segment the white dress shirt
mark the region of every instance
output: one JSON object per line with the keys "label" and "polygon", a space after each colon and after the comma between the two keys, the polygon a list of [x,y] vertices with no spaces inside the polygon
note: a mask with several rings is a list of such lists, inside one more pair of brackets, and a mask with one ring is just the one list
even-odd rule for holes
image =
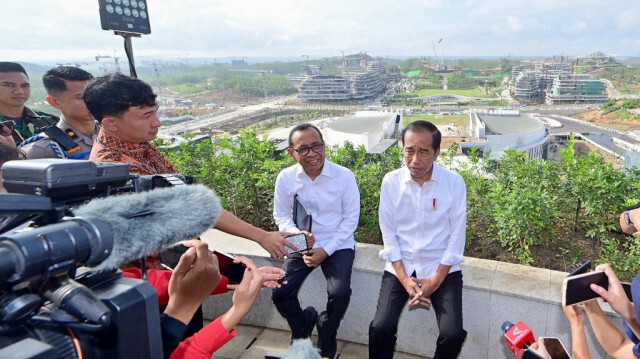
{"label": "white dress shirt", "polygon": [[463,178],[458,174],[443,168],[434,163],[431,179],[421,186],[412,179],[409,169],[404,166],[385,175],[381,188],[379,211],[379,221],[384,243],[384,249],[380,251],[380,258],[386,260],[385,270],[396,275],[392,262],[402,260],[406,273],[411,275],[415,269],[417,278],[428,278],[434,275],[439,265],[451,265],[450,273],[460,270],[459,263],[463,262],[466,228],[466,188]]}
{"label": "white dress shirt", "polygon": [[354,232],[358,225],[360,209],[360,197],[354,174],[348,169],[325,160],[321,174],[313,180],[307,175],[299,164],[287,168],[281,171],[276,179],[274,199],[274,219],[280,230],[295,233],[300,232],[292,218],[293,198],[296,193],[312,216],[312,224],[311,228],[316,240],[314,248],[322,247],[330,256],[338,249],[355,248]]}

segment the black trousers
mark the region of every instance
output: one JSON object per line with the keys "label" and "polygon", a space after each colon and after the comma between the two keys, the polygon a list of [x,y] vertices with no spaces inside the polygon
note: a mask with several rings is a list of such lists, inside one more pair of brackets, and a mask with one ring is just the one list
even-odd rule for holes
{"label": "black trousers", "polygon": [[[458,356],[467,333],[463,328],[462,311],[462,274],[460,270],[449,274],[437,290],[430,297],[432,306],[435,311],[439,333],[434,359],[452,359]],[[393,357],[397,336],[397,329],[400,316],[409,298],[405,288],[394,274],[385,271],[383,275],[379,297],[375,316],[369,327],[369,359],[388,359]]]}
{"label": "black trousers", "polygon": [[[340,323],[349,305],[351,293],[350,283],[355,251],[351,249],[343,249],[335,252],[324,261],[320,266],[327,281],[327,290],[328,298],[326,310],[326,318],[322,325],[324,336],[335,337]],[[300,338],[306,324],[307,319],[300,305],[298,298],[298,292],[305,279],[315,268],[308,267],[300,254],[295,254],[285,260],[283,268],[287,273],[288,284],[273,290],[272,299],[278,311],[287,321],[292,331],[292,338]]]}

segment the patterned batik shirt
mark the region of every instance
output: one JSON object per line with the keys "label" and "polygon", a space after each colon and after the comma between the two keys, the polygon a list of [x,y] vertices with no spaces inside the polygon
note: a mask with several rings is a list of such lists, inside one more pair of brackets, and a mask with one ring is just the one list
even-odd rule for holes
{"label": "patterned batik shirt", "polygon": [[159,174],[178,173],[176,167],[171,164],[158,149],[148,142],[137,144],[128,143],[106,133],[101,129],[90,153],[89,160],[97,162],[129,163],[129,173],[143,175],[152,175]]}

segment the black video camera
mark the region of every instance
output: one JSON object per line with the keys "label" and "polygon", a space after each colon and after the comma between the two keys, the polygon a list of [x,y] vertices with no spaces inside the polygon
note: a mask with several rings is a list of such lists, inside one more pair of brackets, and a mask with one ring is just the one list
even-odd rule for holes
{"label": "black video camera", "polygon": [[[121,277],[120,270],[94,272],[84,266],[97,265],[110,255],[113,245],[113,235],[107,225],[98,218],[85,218],[73,217],[73,207],[97,197],[138,190],[137,176],[129,175],[128,164],[106,164],[77,160],[46,160],[10,161],[2,166],[5,187],[11,194],[0,194],[0,358],[162,358],[162,343],[157,294],[153,287],[145,281]],[[32,228],[14,231],[29,222]]]}

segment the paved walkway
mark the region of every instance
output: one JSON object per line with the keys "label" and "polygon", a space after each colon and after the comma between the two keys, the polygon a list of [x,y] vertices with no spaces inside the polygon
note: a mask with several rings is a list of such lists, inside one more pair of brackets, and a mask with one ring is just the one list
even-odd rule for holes
{"label": "paved walkway", "polygon": [[[290,332],[280,330],[244,325],[237,326],[237,336],[229,342],[215,353],[211,358],[220,359],[259,359],[264,358],[267,353],[282,355],[289,348]],[[338,351],[335,359],[364,359],[368,357],[368,350],[366,345],[338,340]],[[393,359],[417,359],[421,357],[404,353],[396,353]],[[313,344],[317,341],[317,337],[312,335]]]}

